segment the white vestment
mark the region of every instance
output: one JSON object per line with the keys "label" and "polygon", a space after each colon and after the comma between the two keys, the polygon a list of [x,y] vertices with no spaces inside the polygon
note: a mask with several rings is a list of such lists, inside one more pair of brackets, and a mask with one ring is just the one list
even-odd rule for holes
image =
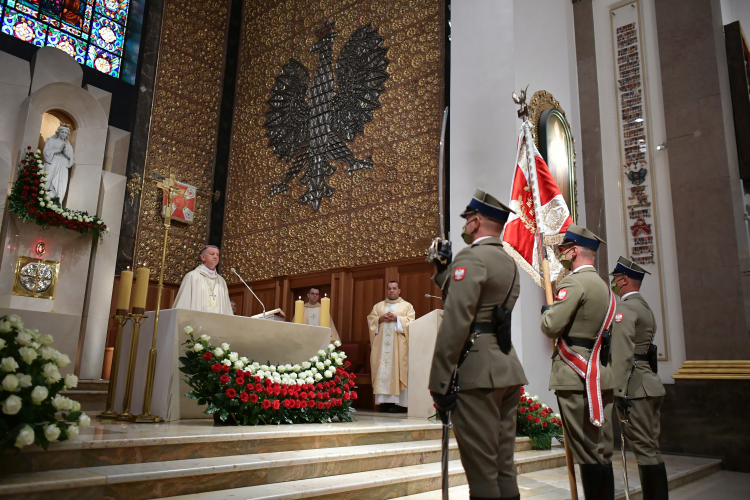
{"label": "white vestment", "polygon": [[174,302],[173,309],[184,309],[233,315],[227,285],[224,279],[215,271],[210,270],[202,264],[184,277]]}
{"label": "white vestment", "polygon": [[58,197],[62,205],[67,189],[69,175],[68,171],[75,163],[75,159],[72,145],[68,142],[54,136],[52,136],[45,141],[43,155],[45,163],[44,166],[47,173],[47,180],[44,187],[48,190],[50,198]]}
{"label": "white vestment", "polygon": [[[320,302],[314,305],[307,303],[304,304],[302,323],[313,326],[320,326],[320,316],[321,304]],[[330,318],[329,322],[331,330],[331,343],[341,340],[335,326],[332,318]]]}

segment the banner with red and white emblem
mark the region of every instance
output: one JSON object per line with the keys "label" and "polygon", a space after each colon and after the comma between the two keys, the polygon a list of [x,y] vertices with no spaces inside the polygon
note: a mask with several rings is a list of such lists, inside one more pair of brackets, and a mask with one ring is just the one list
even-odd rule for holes
{"label": "banner with red and white emblem", "polygon": [[[193,186],[177,181],[176,180],[175,185],[180,191],[173,195],[172,201],[171,214],[172,219],[191,224],[194,222],[194,216],[197,188]],[[163,203],[162,215],[166,215],[166,206],[168,202],[166,194],[164,194]]]}
{"label": "banner with red and white emblem", "polygon": [[[547,165],[534,144],[531,132],[531,124],[528,120],[523,123],[518,140],[517,159],[509,205],[516,213],[511,213],[503,234],[504,248],[540,287],[544,287],[541,263],[541,254],[539,232],[543,238],[543,245],[547,247],[547,256],[550,267],[550,278],[554,283],[563,270],[556,257],[553,247],[563,241],[565,231],[572,222],[569,210],[559,189]],[[540,213],[536,213],[534,191],[538,191]]]}

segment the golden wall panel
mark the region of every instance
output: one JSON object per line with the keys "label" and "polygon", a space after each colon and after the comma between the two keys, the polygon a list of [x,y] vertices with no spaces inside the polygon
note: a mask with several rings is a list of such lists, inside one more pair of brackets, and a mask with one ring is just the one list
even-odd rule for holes
{"label": "golden wall panel", "polygon": [[[143,191],[137,229],[134,263],[138,266],[146,264],[158,277],[163,235],[163,219],[161,215],[162,192],[155,187],[152,173],[168,176],[171,171],[179,180],[210,193],[212,186],[216,142],[224,65],[224,52],[228,22],[229,0],[214,1],[208,9],[206,3],[198,0],[165,0],[159,60],[146,159]],[[168,283],[180,283],[183,276],[197,265],[197,254],[207,242],[209,226],[211,201],[209,196],[198,193],[193,224],[173,223],[170,232],[164,281]]]}
{"label": "golden wall panel", "polygon": [[[236,267],[247,281],[400,259],[425,255],[429,242],[438,232],[437,170],[443,103],[443,3],[435,0],[388,1],[362,0],[247,0],[244,11],[223,237],[223,268]],[[267,198],[271,185],[280,182],[290,164],[279,160],[268,145],[263,125],[270,91],[283,65],[293,57],[306,66],[312,77],[318,62],[310,47],[317,41],[315,30],[325,21],[333,22],[338,33],[333,46],[334,65],[342,47],[356,29],[369,23],[378,28],[388,52],[390,76],[379,99],[382,106],[353,142],[347,144],[356,158],[373,157],[374,170],[358,170],[350,177],[344,164],[331,162],[338,170],[328,181],[335,190],[333,197],[323,199],[317,212],[297,200],[307,189],[295,178],[287,194]],[[240,281],[224,272],[229,282]]]}

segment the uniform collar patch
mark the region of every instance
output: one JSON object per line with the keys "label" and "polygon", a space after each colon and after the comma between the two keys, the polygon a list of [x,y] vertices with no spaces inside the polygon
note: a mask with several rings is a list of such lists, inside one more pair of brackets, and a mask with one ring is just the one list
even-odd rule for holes
{"label": "uniform collar patch", "polygon": [[621,313],[616,313],[615,316],[614,320],[617,324],[618,323],[622,322],[623,318],[623,314]]}

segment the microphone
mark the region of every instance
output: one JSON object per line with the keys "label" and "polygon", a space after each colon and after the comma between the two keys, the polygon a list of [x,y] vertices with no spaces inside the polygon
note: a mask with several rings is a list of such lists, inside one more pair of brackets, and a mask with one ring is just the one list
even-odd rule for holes
{"label": "microphone", "polygon": [[263,307],[263,319],[265,319],[266,313],[266,309],[264,304],[263,303],[249,286],[244,280],[237,272],[235,268],[231,268],[231,272],[238,276],[243,283],[247,288],[249,290],[250,290],[253,295]]}
{"label": "microphone", "polygon": [[434,298],[438,299],[442,301],[443,299],[440,297],[428,294],[425,294],[425,297],[428,298]]}

